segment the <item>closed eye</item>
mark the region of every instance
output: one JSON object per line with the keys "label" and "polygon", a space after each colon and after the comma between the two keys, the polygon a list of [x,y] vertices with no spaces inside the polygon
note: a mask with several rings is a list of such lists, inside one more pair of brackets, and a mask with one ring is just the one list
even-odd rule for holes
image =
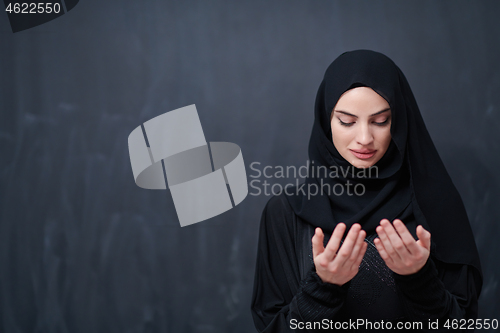
{"label": "closed eye", "polygon": [[338,119],[339,121],[342,126],[344,126],[348,127],[352,126],[355,122],[348,122],[350,123],[343,122],[339,117]]}
{"label": "closed eye", "polygon": [[382,122],[375,122],[373,123],[379,126],[383,126],[387,124],[388,124],[389,120],[389,116],[387,119],[386,117],[386,120]]}

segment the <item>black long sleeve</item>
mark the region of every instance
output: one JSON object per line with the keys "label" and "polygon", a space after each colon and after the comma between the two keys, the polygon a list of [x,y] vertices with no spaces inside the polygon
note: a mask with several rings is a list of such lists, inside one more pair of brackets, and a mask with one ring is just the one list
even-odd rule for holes
{"label": "black long sleeve", "polygon": [[292,332],[293,320],[300,322],[319,320],[326,318],[332,318],[340,310],[347,293],[346,288],[322,282],[315,272],[311,268],[302,280],[300,274],[300,254],[296,252],[297,235],[296,222],[292,211],[287,208],[286,198],[282,197],[274,197],[268,203],[263,212],[261,221],[253,299],[252,300],[252,312],[255,324],[259,332]]}
{"label": "black long sleeve", "polygon": [[438,319],[441,328],[447,319],[477,319],[477,292],[474,280],[473,270],[466,265],[452,264],[447,264],[437,261],[438,267],[433,259],[429,258],[427,262],[420,271],[414,274],[405,276],[394,273],[394,278],[399,292],[405,312],[410,320],[426,322],[430,319],[433,320]]}
{"label": "black long sleeve", "polygon": [[346,298],[349,285],[349,283],[339,286],[322,281],[313,268],[308,273],[302,281],[298,292],[296,296],[299,312],[303,320],[309,322],[321,321],[323,319],[334,319],[335,316],[341,308]]}

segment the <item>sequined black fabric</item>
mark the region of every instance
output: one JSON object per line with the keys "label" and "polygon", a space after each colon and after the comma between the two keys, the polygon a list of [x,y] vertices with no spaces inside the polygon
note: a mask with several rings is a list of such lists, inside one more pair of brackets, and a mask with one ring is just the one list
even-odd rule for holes
{"label": "sequined black fabric", "polygon": [[393,276],[393,272],[389,269],[379,254],[373,241],[377,237],[376,233],[368,236],[365,240],[368,244],[367,250],[360,266],[358,274],[351,280],[344,306],[345,311],[351,315],[358,313],[364,318],[369,318],[373,317],[390,319],[394,319],[403,317],[400,306],[395,283]]}

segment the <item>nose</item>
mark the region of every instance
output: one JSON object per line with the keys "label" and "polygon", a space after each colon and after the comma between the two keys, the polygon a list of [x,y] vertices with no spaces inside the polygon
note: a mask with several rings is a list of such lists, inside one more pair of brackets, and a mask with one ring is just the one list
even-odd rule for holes
{"label": "nose", "polygon": [[372,143],[374,139],[368,124],[361,124],[363,125],[359,126],[356,138],[357,143],[364,146],[368,145]]}

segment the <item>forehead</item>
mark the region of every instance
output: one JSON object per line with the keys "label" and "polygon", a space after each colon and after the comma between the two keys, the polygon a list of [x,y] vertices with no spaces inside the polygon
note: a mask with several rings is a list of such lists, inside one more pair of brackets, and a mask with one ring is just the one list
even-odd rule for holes
{"label": "forehead", "polygon": [[358,87],[348,90],[343,94],[342,94],[334,108],[337,111],[344,111],[358,115],[358,114],[362,115],[366,114],[369,115],[382,110],[389,108],[389,103],[385,99],[372,89],[368,87]]}

